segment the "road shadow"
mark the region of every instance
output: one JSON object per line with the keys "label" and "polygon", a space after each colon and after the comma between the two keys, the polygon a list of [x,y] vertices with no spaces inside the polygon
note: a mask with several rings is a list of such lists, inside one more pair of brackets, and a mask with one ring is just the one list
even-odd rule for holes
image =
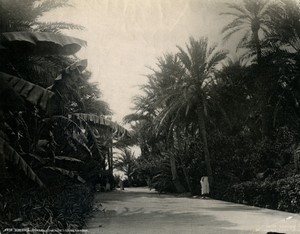
{"label": "road shadow", "polygon": [[95,228],[99,226],[99,224],[104,223],[107,225],[103,225],[103,227],[111,225],[112,223],[116,223],[121,226],[123,223],[126,227],[130,222],[132,226],[138,223],[144,225],[151,223],[151,226],[162,222],[166,225],[176,225],[174,226],[183,225],[193,225],[209,227],[232,227],[236,226],[235,224],[230,222],[221,220],[217,220],[214,216],[210,215],[202,214],[200,215],[182,211],[182,212],[166,210],[156,210],[150,211],[143,208],[131,209],[124,207],[124,210],[120,211],[112,210],[107,210],[101,214],[97,216],[89,226],[91,228]]}
{"label": "road shadow", "polygon": [[160,194],[157,192],[153,190],[146,189],[136,190],[124,189],[126,190],[115,190],[111,192],[100,192],[97,194],[96,195],[96,200],[101,202],[101,200],[106,201],[111,201],[115,200],[118,201],[122,201],[129,200],[137,198],[144,198],[142,197],[149,198],[159,198],[161,199],[175,197],[175,196],[167,194]]}
{"label": "road shadow", "polygon": [[254,211],[261,210],[261,208],[250,206],[242,205],[236,204],[238,205],[232,204],[233,205],[228,204],[221,206],[221,205],[217,207],[203,207],[201,208],[213,211]]}

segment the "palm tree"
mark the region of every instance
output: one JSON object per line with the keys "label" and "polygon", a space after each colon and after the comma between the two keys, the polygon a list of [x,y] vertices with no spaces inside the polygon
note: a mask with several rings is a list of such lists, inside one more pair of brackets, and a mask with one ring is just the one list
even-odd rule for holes
{"label": "palm tree", "polygon": [[282,48],[289,48],[288,52],[289,51],[298,52],[300,49],[300,6],[298,1],[294,0],[280,0],[277,6],[277,8],[272,11],[271,18],[271,24],[270,26],[272,29],[268,35],[268,40],[273,44],[281,46],[285,46]]}
{"label": "palm tree", "polygon": [[52,32],[57,33],[64,29],[83,29],[84,27],[77,25],[69,23],[61,22],[47,23],[38,21],[37,19],[42,16],[46,13],[55,9],[65,7],[70,7],[71,5],[68,0],[47,0],[43,1],[35,0],[25,0],[21,1],[15,0],[0,0],[0,12],[1,16],[0,27],[0,32],[28,31],[28,30],[33,31]]}
{"label": "palm tree", "polygon": [[[1,167],[5,168],[4,156],[15,164],[26,173],[26,175],[39,184],[43,185],[29,165],[23,158],[24,154],[38,158],[37,148],[40,140],[45,140],[46,134],[49,138],[47,141],[52,148],[50,153],[53,160],[58,159],[55,153],[67,153],[65,145],[76,150],[81,149],[88,155],[92,156],[90,151],[96,150],[95,158],[98,154],[103,157],[94,137],[91,146],[86,142],[77,140],[79,135],[83,137],[80,127],[75,123],[82,121],[89,122],[93,119],[95,123],[85,125],[87,129],[94,128],[109,128],[111,133],[119,136],[126,132],[121,127],[98,116],[86,115],[72,116],[73,120],[67,115],[79,112],[102,114],[111,114],[110,110],[107,104],[99,99],[101,92],[87,81],[91,73],[81,74],[87,64],[85,60],[73,63],[75,59],[68,57],[78,51],[81,47],[86,45],[85,41],[60,34],[60,29],[82,29],[82,27],[70,24],[60,23],[39,23],[36,18],[47,12],[58,7],[68,6],[68,0],[60,0],[56,1],[48,0],[42,2],[29,0],[22,1],[13,1],[0,0],[0,12],[3,17],[0,23],[1,37],[0,41],[1,53],[0,77],[2,82],[0,93],[1,98],[0,109],[0,117],[3,122],[0,127],[0,147]],[[55,152],[54,145],[58,142],[56,138],[57,134],[61,143],[55,148],[63,150]],[[58,134],[53,133],[58,126],[63,126],[63,135],[61,129]],[[20,139],[10,139],[13,134],[18,134]],[[6,133],[9,125],[13,132]],[[40,126],[43,131],[37,132]],[[5,100],[10,101],[8,106]],[[103,110],[97,110],[100,106]],[[23,114],[17,114],[21,110]],[[92,130],[87,132],[91,135]],[[61,74],[59,70],[64,70]],[[67,157],[64,157],[65,162]]]}
{"label": "palm tree", "polygon": [[238,32],[242,32],[244,33],[239,43],[237,48],[249,48],[255,51],[257,62],[259,66],[257,68],[258,75],[260,78],[258,82],[262,102],[260,103],[261,111],[261,119],[262,125],[261,129],[263,138],[268,138],[270,135],[272,126],[270,126],[272,116],[271,111],[272,108],[269,102],[269,97],[266,93],[266,87],[268,87],[268,82],[267,76],[263,74],[262,63],[262,38],[268,36],[274,28],[272,21],[272,18],[274,14],[279,8],[278,2],[267,0],[243,0],[243,5],[228,3],[227,6],[231,11],[220,14],[223,15],[228,15],[234,17],[233,21],[223,28],[222,32],[224,36],[223,40],[226,41],[234,34]]}
{"label": "palm tree", "polygon": [[[36,20],[45,13],[56,8],[68,6],[68,0],[63,0],[57,1],[47,0],[42,2],[29,0],[19,1],[13,0],[9,1],[5,0],[0,0],[0,6],[1,20],[0,24],[1,42],[0,60],[1,82],[1,101],[0,108],[1,122],[4,121],[0,128],[0,153],[2,169],[6,169],[4,157],[18,166],[30,178],[43,187],[43,183],[23,158],[24,152],[28,152],[31,144],[29,143],[36,141],[28,134],[33,130],[29,128],[36,122],[31,120],[37,116],[31,112],[30,108],[37,108],[41,113],[47,110],[49,106],[49,102],[54,93],[45,89],[45,85],[40,86],[43,81],[40,79],[50,78],[51,85],[55,76],[54,69],[56,69],[56,75],[61,68],[64,60],[69,62],[67,58],[56,58],[56,63],[52,57],[62,51],[62,47],[53,53],[50,48],[51,43],[55,44],[58,38],[63,39],[59,42],[70,44],[69,38],[61,35],[48,34],[48,45],[44,52],[49,53],[50,51],[51,56],[47,56],[39,50],[33,50],[24,56],[24,49],[28,47],[28,41],[33,43],[44,41],[41,34],[36,33],[35,35],[23,31],[37,31],[58,32],[62,29],[82,29],[83,27],[77,25],[60,23],[41,23]],[[26,143],[22,145],[22,137],[12,140],[11,134],[24,134]],[[80,49],[83,44],[81,44],[82,40],[75,39],[76,42],[71,47],[76,48],[74,52]],[[19,47],[15,44],[14,37],[27,42],[25,43],[20,42]],[[26,122],[22,116],[27,116],[32,115],[30,121]],[[39,83],[33,82],[33,78],[39,79]],[[17,122],[22,124],[14,127],[13,125]],[[8,126],[12,126],[10,131],[6,131]],[[37,38],[35,42],[31,41],[33,37]],[[15,50],[17,47],[22,50],[19,51]],[[8,106],[5,100],[10,101]],[[23,114],[16,113],[21,110]]]}
{"label": "palm tree", "polygon": [[212,112],[216,113],[214,121],[217,125],[226,127],[221,131],[235,134],[243,129],[247,125],[247,121],[251,115],[250,111],[251,101],[253,98],[253,93],[254,88],[250,85],[254,83],[248,79],[249,69],[245,64],[245,62],[241,59],[233,59],[229,58],[223,66],[221,70],[217,72],[215,85],[210,89],[210,94],[211,98],[209,100],[210,107],[212,107]]}
{"label": "palm tree", "polygon": [[208,44],[207,38],[202,38],[197,41],[193,38],[190,38],[190,43],[186,47],[186,51],[182,48],[178,46],[179,51],[174,59],[172,66],[163,66],[169,73],[162,69],[162,75],[169,77],[176,77],[174,84],[165,91],[160,98],[161,102],[165,103],[165,109],[159,114],[160,124],[171,118],[173,123],[176,123],[181,116],[186,115],[184,116],[196,115],[197,125],[201,133],[204,149],[204,153],[206,164],[207,174],[212,182],[213,176],[211,165],[211,161],[208,147],[206,127],[206,107],[207,101],[206,90],[214,78],[214,74],[217,64],[225,58],[228,52],[224,51],[216,51],[216,45],[209,47]]}
{"label": "palm tree", "polygon": [[125,148],[122,153],[119,154],[114,163],[114,167],[119,170],[123,172],[124,172],[125,176],[127,176],[129,185],[130,187],[132,184],[132,177],[134,172],[135,166],[136,162],[135,164],[136,159],[134,154],[130,149],[126,148]]}
{"label": "palm tree", "polygon": [[269,33],[270,19],[270,8],[274,6],[269,0],[243,0],[243,5],[238,4],[234,3],[227,3],[228,8],[232,11],[221,13],[221,15],[228,15],[234,17],[233,21],[224,27],[222,31],[224,35],[223,40],[226,41],[234,34],[240,32],[244,33],[237,47],[238,48],[254,48],[256,53],[257,58],[257,62],[260,63],[262,55],[261,48],[261,40],[260,36],[265,35]]}
{"label": "palm tree", "polygon": [[[168,54],[163,57],[158,59],[158,66],[164,71],[155,71],[153,68],[154,74],[148,75],[148,84],[141,86],[145,94],[144,96],[138,96],[134,98],[135,108],[138,113],[126,116],[125,120],[132,122],[135,121],[139,136],[141,151],[142,149],[142,155],[148,157],[145,154],[151,155],[157,157],[161,157],[164,153],[169,151],[173,146],[173,138],[170,130],[170,126],[168,121],[159,122],[159,114],[166,105],[159,99],[165,92],[169,88],[174,84],[173,77],[170,79],[165,75],[170,72],[175,73],[178,66],[172,66],[173,55]],[[183,193],[185,190],[180,181],[177,170],[176,161],[174,154],[167,154],[166,158],[170,159],[169,160],[172,178],[172,182],[175,188],[178,193]]]}

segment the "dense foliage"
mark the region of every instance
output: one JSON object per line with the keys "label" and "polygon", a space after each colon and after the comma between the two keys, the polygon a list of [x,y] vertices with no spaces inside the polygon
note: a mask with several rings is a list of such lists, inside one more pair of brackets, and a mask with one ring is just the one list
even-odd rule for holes
{"label": "dense foliage", "polygon": [[142,87],[143,94],[134,98],[135,113],[126,116],[124,120],[132,124],[132,128],[136,131],[136,138],[142,152],[136,171],[152,186],[161,191],[170,191],[200,193],[200,178],[204,175],[209,175],[212,189],[211,196],[231,201],[291,211],[299,212],[299,203],[297,190],[299,182],[299,125],[300,121],[299,102],[299,76],[300,6],[297,1],[278,0],[268,1],[245,0],[238,3],[229,3],[220,17],[227,17],[231,21],[222,31],[225,42],[237,32],[243,32],[236,54],[229,54],[208,43],[206,38],[195,39],[191,38],[186,48],[178,47],[178,53],[167,54],[157,59],[157,65],[148,76],[148,83]]}
{"label": "dense foliage", "polygon": [[9,229],[18,228],[36,230],[42,229],[67,230],[81,229],[83,227],[85,219],[89,216],[93,208],[93,203],[94,193],[91,187],[81,184],[68,183],[61,183],[51,187],[49,190],[42,189],[38,189],[29,184],[25,184],[17,183],[13,185],[7,186],[6,190],[1,193],[0,211],[0,225],[3,229],[7,228]]}
{"label": "dense foliage", "polygon": [[107,180],[113,181],[112,168],[112,151],[113,143],[128,136],[127,130],[106,118],[112,114],[108,104],[101,100],[101,92],[96,85],[89,82],[91,73],[85,70],[87,66],[87,60],[79,60],[74,54],[86,45],[85,41],[60,34],[62,29],[82,29],[81,26],[62,22],[46,23],[39,22],[39,17],[52,9],[69,6],[68,0],[22,1],[0,0],[0,7],[1,20],[0,25],[0,189],[0,219],[0,232],[5,228],[18,228],[22,227],[42,229],[54,229],[58,232],[64,229],[77,229],[82,228],[86,215],[91,209],[92,205],[94,185],[101,182],[105,184]]}

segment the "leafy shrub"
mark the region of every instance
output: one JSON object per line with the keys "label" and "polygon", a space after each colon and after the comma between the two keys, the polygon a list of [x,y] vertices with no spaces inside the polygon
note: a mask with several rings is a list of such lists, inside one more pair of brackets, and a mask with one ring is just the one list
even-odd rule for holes
{"label": "leafy shrub", "polygon": [[278,204],[277,208],[280,210],[299,213],[300,211],[300,175],[295,175],[297,176],[290,177],[283,179],[277,181],[277,190],[279,198]]}
{"label": "leafy shrub", "polygon": [[262,181],[249,181],[238,183],[233,184],[228,186],[228,189],[224,190],[215,190],[212,196],[216,198],[233,202],[273,209],[277,209],[290,212],[299,213],[300,211],[300,174],[295,176],[289,177],[275,181],[268,178]]}
{"label": "leafy shrub", "polygon": [[160,193],[167,192],[172,192],[172,193],[176,191],[176,190],[172,181],[172,177],[171,176],[167,176],[163,174],[159,174],[155,176],[152,181],[152,185],[155,189],[157,191]]}
{"label": "leafy shrub", "polygon": [[92,209],[93,195],[92,189],[85,184],[79,184],[67,183],[63,185],[49,187],[47,190],[43,190],[30,186],[13,185],[5,190],[0,192],[0,230],[7,228],[23,228],[46,229],[79,229],[83,227],[85,219],[91,210]]}

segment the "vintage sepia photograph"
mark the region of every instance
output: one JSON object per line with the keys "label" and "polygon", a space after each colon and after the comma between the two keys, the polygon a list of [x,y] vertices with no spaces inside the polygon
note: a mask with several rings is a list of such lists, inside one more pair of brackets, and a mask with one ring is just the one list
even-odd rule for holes
{"label": "vintage sepia photograph", "polygon": [[61,234],[81,233],[99,234],[300,234],[300,0],[0,0],[0,234],[54,233]]}

